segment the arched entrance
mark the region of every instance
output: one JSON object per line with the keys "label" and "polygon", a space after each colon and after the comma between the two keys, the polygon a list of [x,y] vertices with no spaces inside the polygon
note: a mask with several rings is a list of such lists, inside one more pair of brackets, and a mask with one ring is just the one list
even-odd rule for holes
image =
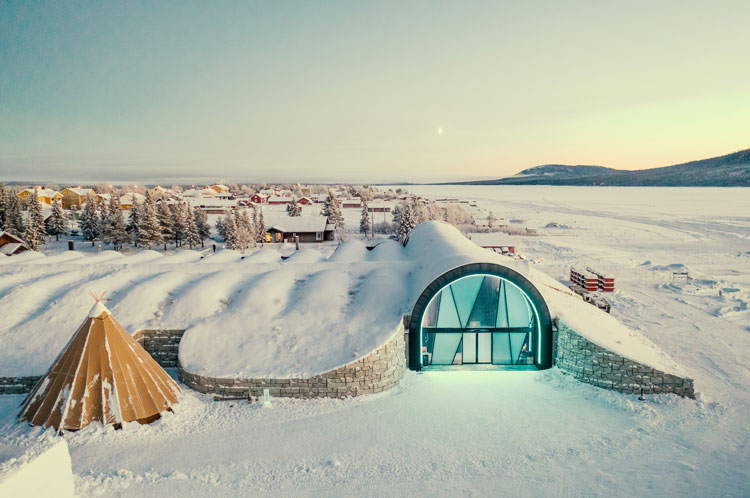
{"label": "arched entrance", "polygon": [[540,293],[526,278],[517,272],[501,265],[486,263],[477,263],[462,266],[449,271],[437,278],[422,292],[412,312],[409,333],[409,363],[412,370],[439,368],[455,365],[493,367],[508,369],[536,368],[543,369],[551,367],[552,357],[552,334],[549,310]]}

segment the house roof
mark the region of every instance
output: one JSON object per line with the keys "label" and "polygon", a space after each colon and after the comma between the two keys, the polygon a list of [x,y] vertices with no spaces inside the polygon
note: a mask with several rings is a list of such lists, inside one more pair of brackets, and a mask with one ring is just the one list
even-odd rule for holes
{"label": "house roof", "polygon": [[121,203],[124,203],[137,201],[141,201],[145,199],[145,197],[143,194],[132,192],[133,193],[128,193],[121,196],[120,199]]}
{"label": "house roof", "polygon": [[325,216],[307,216],[291,217],[284,214],[277,214],[273,215],[264,213],[264,219],[268,229],[275,229],[287,233],[323,232],[326,231],[327,219]]}
{"label": "house roof", "polygon": [[28,192],[33,193],[35,189],[36,191],[38,196],[41,197],[46,197],[51,198],[60,193],[52,189],[42,188],[31,189],[27,188],[20,192]]}
{"label": "house roof", "polygon": [[0,253],[5,254],[3,255],[9,256],[15,253],[15,251],[22,247],[26,246],[22,243],[8,243],[0,246]]}
{"label": "house roof", "polygon": [[81,196],[86,196],[90,193],[91,193],[95,192],[91,189],[76,187],[69,187],[64,189],[62,190],[64,191],[69,191]]}
{"label": "house roof", "polygon": [[268,198],[268,203],[275,202],[291,202],[292,198],[291,197],[277,196],[272,196]]}
{"label": "house roof", "polygon": [[0,239],[4,236],[8,237],[12,239],[17,242],[21,243],[25,242],[22,239],[6,231],[0,231]]}

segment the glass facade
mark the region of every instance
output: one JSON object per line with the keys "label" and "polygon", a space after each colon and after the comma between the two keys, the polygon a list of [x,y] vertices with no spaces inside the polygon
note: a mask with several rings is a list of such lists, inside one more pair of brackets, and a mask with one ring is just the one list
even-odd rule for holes
{"label": "glass facade", "polygon": [[421,326],[422,367],[453,365],[482,365],[525,366],[534,364],[532,347],[535,343],[532,338],[538,329],[538,319],[532,303],[523,291],[510,281],[494,275],[479,274],[460,278],[452,282],[437,293],[429,303],[423,315]]}

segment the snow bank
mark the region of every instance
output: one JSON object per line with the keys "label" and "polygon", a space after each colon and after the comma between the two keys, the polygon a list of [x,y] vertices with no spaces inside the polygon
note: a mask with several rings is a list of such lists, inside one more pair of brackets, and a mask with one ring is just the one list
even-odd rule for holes
{"label": "snow bank", "polygon": [[24,454],[0,463],[0,496],[18,498],[34,498],[52,496],[61,498],[74,497],[74,486],[71,459],[66,441],[57,437],[54,441],[31,446]]}
{"label": "snow bank", "polygon": [[33,259],[40,258],[44,258],[45,256],[43,253],[35,251],[25,251],[19,254],[0,259],[0,264],[12,264]]}
{"label": "snow bank", "polygon": [[253,253],[245,257],[244,261],[251,263],[260,263],[281,262],[281,254],[277,251],[270,247],[266,246],[261,248]]}
{"label": "snow bank", "polygon": [[55,255],[42,258],[35,258],[28,260],[22,261],[21,264],[28,265],[51,264],[70,262],[79,259],[84,258],[84,255],[82,253],[75,251],[67,251]]}
{"label": "snow bank", "polygon": [[326,258],[319,251],[312,249],[303,247],[298,251],[294,251],[285,261],[288,263],[302,264],[305,263],[317,263],[322,261]]}
{"label": "snow bank", "polygon": [[203,255],[197,250],[182,250],[170,255],[164,256],[157,262],[160,264],[173,264],[192,263],[197,261],[201,259]]}
{"label": "snow bank", "polygon": [[106,262],[115,262],[125,256],[117,251],[107,250],[101,253],[83,258],[74,263],[81,264],[98,264]]}
{"label": "snow bank", "polygon": [[364,261],[368,259],[368,250],[362,241],[355,239],[350,239],[339,245],[334,252],[328,259],[329,261],[336,262],[353,262]]}
{"label": "snow bank", "polygon": [[370,252],[370,259],[373,261],[402,261],[407,259],[404,248],[401,244],[393,240],[387,239],[377,244]]}
{"label": "snow bank", "polygon": [[202,259],[200,263],[229,263],[236,262],[241,260],[243,255],[239,252],[231,249],[224,249],[216,252],[217,253],[212,253]]}

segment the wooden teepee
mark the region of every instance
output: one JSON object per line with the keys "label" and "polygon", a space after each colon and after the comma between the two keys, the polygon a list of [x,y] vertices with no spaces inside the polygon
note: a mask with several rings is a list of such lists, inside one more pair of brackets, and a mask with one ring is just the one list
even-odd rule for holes
{"label": "wooden teepee", "polygon": [[159,418],[161,413],[177,402],[177,396],[180,390],[177,384],[114,318],[101,301],[101,296],[95,296],[96,302],[83,323],[57,358],[48,372],[43,376],[23,403],[18,419],[36,426],[53,427],[59,430],[79,430],[96,421],[118,426],[123,422],[137,421],[141,423],[149,423]]}

